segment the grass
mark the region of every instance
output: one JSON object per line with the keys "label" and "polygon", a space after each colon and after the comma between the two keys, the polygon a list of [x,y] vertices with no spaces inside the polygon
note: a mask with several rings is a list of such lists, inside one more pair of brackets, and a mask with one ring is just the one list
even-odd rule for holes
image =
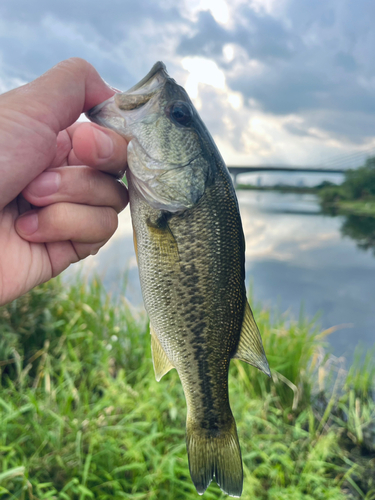
{"label": "grass", "polygon": [[[122,298],[115,300],[107,296],[99,280],[67,286],[54,279],[0,310],[0,498],[28,500],[141,499],[189,499],[198,497],[189,475],[185,444],[185,403],[179,379],[174,369],[157,384],[153,375],[147,318]],[[272,381],[251,367],[237,360],[231,363],[230,378],[231,405],[237,422],[244,463],[244,500],[308,500],[375,499],[375,406],[373,397],[375,379],[374,350],[364,358],[358,350],[356,363],[347,371],[324,352],[324,342],[330,331],[320,332],[314,323],[302,318],[296,322],[283,315],[271,321],[270,312],[259,307],[255,311],[273,374]],[[226,498],[213,483],[204,495],[205,500]]]}

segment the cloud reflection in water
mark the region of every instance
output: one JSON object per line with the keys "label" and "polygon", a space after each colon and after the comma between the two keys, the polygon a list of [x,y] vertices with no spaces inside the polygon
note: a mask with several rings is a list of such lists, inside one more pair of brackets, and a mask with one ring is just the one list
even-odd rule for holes
{"label": "cloud reflection in water", "polygon": [[[334,355],[350,355],[359,341],[371,346],[374,341],[375,260],[371,252],[364,252],[358,249],[354,241],[342,237],[340,230],[343,221],[341,217],[334,218],[321,214],[314,195],[283,194],[274,192],[239,191],[238,195],[246,242],[246,265],[247,281],[252,284],[255,299],[272,308],[277,308],[281,312],[289,309],[297,318],[302,304],[306,313],[312,318],[319,311],[322,328],[328,328],[334,325],[349,323],[354,326],[349,329],[340,329],[329,337]],[[95,256],[88,258],[78,266],[74,266],[68,271],[68,275],[80,268],[84,275],[100,274],[108,290],[117,293],[119,277],[127,271],[128,277],[126,296],[134,304],[141,304],[142,300],[133,246],[130,214],[128,209],[120,215],[119,229],[107,245]]]}

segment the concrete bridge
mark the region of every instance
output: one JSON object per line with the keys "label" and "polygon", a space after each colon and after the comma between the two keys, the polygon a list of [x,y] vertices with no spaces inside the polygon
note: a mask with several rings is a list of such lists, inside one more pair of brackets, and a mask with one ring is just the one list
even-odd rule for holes
{"label": "concrete bridge", "polygon": [[233,178],[235,186],[237,183],[237,176],[244,173],[263,172],[295,172],[329,174],[342,174],[348,169],[352,169],[357,168],[365,164],[367,159],[375,157],[375,146],[350,153],[343,154],[323,160],[320,165],[302,166],[259,165],[257,166],[229,166],[228,169]]}

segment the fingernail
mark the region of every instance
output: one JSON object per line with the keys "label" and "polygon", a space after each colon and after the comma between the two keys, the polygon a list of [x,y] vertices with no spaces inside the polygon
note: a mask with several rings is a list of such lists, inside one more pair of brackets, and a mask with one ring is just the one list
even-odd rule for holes
{"label": "fingernail", "polygon": [[121,90],[117,89],[116,88],[112,86],[102,78],[102,80],[107,87],[112,90],[118,93],[122,92]]}
{"label": "fingernail", "polygon": [[90,250],[90,255],[96,255],[99,251],[103,245],[103,243],[99,243],[101,244],[93,245]]}
{"label": "fingernail", "polygon": [[113,142],[111,138],[104,132],[94,127],[93,129],[96,142],[97,151],[99,159],[107,159],[113,154],[114,148]]}
{"label": "fingernail", "polygon": [[56,172],[45,172],[40,175],[33,181],[28,185],[27,189],[32,195],[40,197],[44,197],[53,194],[57,192],[60,186],[61,180],[61,175]]}
{"label": "fingernail", "polygon": [[30,235],[34,233],[35,233],[38,228],[38,216],[36,212],[28,212],[18,218],[17,223],[17,230],[22,233],[26,235]]}

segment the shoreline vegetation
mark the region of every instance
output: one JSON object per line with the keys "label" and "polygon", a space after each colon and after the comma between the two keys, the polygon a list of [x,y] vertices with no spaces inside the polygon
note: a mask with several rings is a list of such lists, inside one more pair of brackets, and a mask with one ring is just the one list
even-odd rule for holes
{"label": "shoreline vegetation", "polygon": [[365,165],[356,169],[346,171],[343,183],[339,185],[326,181],[314,187],[281,185],[269,186],[257,186],[246,184],[238,184],[237,189],[243,190],[276,191],[286,193],[313,194],[318,196],[322,207],[322,211],[334,215],[340,214],[345,215],[353,214],[354,215],[375,216],[375,157],[371,157],[366,161]]}
{"label": "shoreline vegetation", "polygon": [[[76,282],[67,284],[57,278],[39,287],[0,310],[0,498],[28,500],[57,500],[184,499],[199,498],[190,479],[185,444],[186,405],[177,373],[173,370],[158,384],[153,374],[148,323],[145,313],[135,309],[122,297],[115,298],[108,296],[99,278],[85,283],[78,276]],[[326,338],[335,328],[324,331],[303,315],[296,322],[287,314],[276,317],[258,304],[254,309],[273,375],[271,380],[257,370],[237,360],[232,360],[229,379],[231,404],[237,423],[244,465],[244,485],[243,500],[320,500],[375,499],[375,348],[364,354],[359,348],[352,367],[345,367],[344,362],[326,353]],[[203,497],[211,500],[228,498],[212,483]]]}

